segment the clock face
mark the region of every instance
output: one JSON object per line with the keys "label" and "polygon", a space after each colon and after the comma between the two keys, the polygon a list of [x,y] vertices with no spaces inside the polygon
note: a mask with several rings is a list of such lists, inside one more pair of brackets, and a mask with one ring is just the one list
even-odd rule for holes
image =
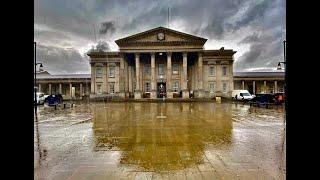
{"label": "clock face", "polygon": [[159,40],[164,40],[165,36],[164,33],[158,33],[157,38]]}

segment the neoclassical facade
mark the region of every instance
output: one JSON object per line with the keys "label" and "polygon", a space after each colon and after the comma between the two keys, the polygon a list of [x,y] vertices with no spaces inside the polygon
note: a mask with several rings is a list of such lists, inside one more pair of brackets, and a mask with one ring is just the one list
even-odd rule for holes
{"label": "neoclassical facade", "polygon": [[93,51],[89,53],[91,68],[91,98],[113,96],[124,98],[132,98],[136,99],[147,98],[155,99],[164,97],[169,98],[190,98],[192,94],[196,98],[207,98],[216,96],[229,97],[234,87],[233,82],[233,64],[235,51],[222,48],[218,50],[204,50],[204,45],[207,39],[180,32],[170,29],[162,27],[160,27],[114,41],[119,47],[119,51],[113,52]]}

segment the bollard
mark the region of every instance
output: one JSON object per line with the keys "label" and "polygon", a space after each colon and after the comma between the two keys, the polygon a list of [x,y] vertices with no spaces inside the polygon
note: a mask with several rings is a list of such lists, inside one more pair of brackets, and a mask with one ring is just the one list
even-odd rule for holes
{"label": "bollard", "polygon": [[64,102],[64,110],[66,108],[66,104]]}
{"label": "bollard", "polygon": [[57,110],[57,105],[55,105],[55,110]]}

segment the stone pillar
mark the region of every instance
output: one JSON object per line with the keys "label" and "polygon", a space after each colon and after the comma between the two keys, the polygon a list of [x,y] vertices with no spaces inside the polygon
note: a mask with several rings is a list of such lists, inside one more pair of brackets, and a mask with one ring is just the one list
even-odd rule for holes
{"label": "stone pillar", "polygon": [[167,98],[173,98],[172,85],[171,79],[172,71],[172,63],[171,59],[172,55],[172,52],[167,52],[167,75],[166,73],[167,81],[166,85],[167,89],[166,87]]}
{"label": "stone pillar", "polygon": [[132,81],[132,66],[128,66],[128,85],[129,91],[130,93],[128,94],[132,93],[133,92]]}
{"label": "stone pillar", "polygon": [[277,93],[278,91],[277,85],[277,81],[274,81],[274,93]]}
{"label": "stone pillar", "polygon": [[255,86],[255,81],[253,81],[253,94],[256,94],[255,89],[256,89]]}
{"label": "stone pillar", "polygon": [[183,73],[182,78],[183,76],[182,80],[183,78],[182,85],[182,97],[185,98],[189,98],[189,92],[187,86],[187,79],[188,81],[187,77],[188,79],[187,74],[187,52],[183,52]]}
{"label": "stone pillar", "polygon": [[245,83],[246,82],[242,81],[242,88],[244,91],[245,87]]}
{"label": "stone pillar", "polygon": [[202,53],[200,53],[202,52],[198,53],[198,81],[197,79],[198,83],[197,83],[198,85],[198,98],[203,98],[204,96],[203,81],[203,62]]}
{"label": "stone pillar", "polygon": [[59,94],[62,94],[62,84],[60,82],[59,87]]}
{"label": "stone pillar", "polygon": [[41,92],[42,92],[41,89],[41,84],[39,83],[38,87],[38,91]]}
{"label": "stone pillar", "polygon": [[264,83],[264,90],[265,92],[263,93],[267,93],[267,84],[265,80]]}
{"label": "stone pillar", "polygon": [[71,100],[72,96],[72,84],[70,82],[69,86],[70,98]]}
{"label": "stone pillar", "polygon": [[91,93],[93,94],[97,93],[95,91],[95,83],[96,85],[95,78],[95,69],[94,65],[91,65]]}
{"label": "stone pillar", "polygon": [[120,67],[119,82],[119,86],[120,84],[119,91],[119,96],[123,98],[125,98],[125,79],[124,64],[124,57],[125,56],[121,55],[120,62]]}
{"label": "stone pillar", "polygon": [[154,99],[156,98],[156,78],[155,63],[155,54],[153,51],[151,54],[151,98]]}
{"label": "stone pillar", "polygon": [[125,71],[124,69],[125,73],[124,72],[125,76],[125,97],[128,98],[129,96],[129,87],[128,76],[128,72],[129,72],[127,59],[124,59],[125,67]]}
{"label": "stone pillar", "polygon": [[80,97],[84,96],[83,95],[83,87],[81,82],[80,84]]}
{"label": "stone pillar", "polygon": [[136,99],[141,99],[140,81],[140,59],[139,55],[140,55],[139,53],[135,53],[135,57],[136,73],[136,87],[134,95],[135,100]]}
{"label": "stone pillar", "polygon": [[51,94],[52,91],[51,90],[51,84],[49,84],[48,93],[50,96]]}

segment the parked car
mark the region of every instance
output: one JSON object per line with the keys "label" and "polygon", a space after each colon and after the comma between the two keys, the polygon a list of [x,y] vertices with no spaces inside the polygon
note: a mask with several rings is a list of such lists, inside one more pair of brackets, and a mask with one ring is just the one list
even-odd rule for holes
{"label": "parked car", "polygon": [[256,94],[256,95],[252,100],[251,98],[250,102],[260,104],[267,104],[274,103],[276,102],[274,94]]}
{"label": "parked car", "polygon": [[50,106],[54,106],[58,104],[62,103],[63,100],[61,95],[59,94],[54,94],[50,95],[46,98],[47,100],[48,105]]}
{"label": "parked car", "polygon": [[44,104],[45,100],[46,97],[45,97],[44,93],[40,92],[37,92],[36,95],[36,103],[39,104]]}
{"label": "parked car", "polygon": [[242,100],[247,101],[253,99],[253,96],[246,90],[233,90],[232,93],[232,98],[236,100]]}

